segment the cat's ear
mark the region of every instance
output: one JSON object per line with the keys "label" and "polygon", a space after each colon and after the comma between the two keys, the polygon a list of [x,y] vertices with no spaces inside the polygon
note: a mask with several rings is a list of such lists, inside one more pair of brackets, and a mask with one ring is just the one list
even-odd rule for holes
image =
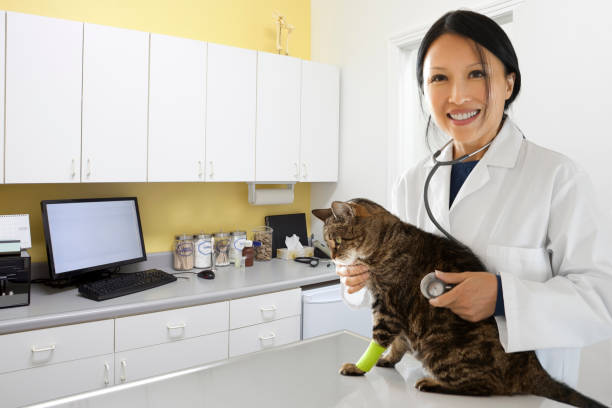
{"label": "cat's ear", "polygon": [[346,219],[354,217],[355,213],[351,205],[347,203],[338,201],[334,201],[331,205],[331,210],[333,214],[336,218],[341,218]]}
{"label": "cat's ear", "polygon": [[355,216],[360,217],[367,217],[371,216],[371,213],[363,206],[359,204],[351,204],[354,212]]}
{"label": "cat's ear", "polygon": [[331,208],[327,208],[329,209],[318,209],[312,210],[312,214],[324,222],[326,221],[326,219],[333,215]]}

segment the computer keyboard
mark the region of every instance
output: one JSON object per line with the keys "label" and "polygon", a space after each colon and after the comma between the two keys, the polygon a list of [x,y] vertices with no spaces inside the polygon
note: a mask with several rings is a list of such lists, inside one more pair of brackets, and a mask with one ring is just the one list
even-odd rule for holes
{"label": "computer keyboard", "polygon": [[123,273],[103,279],[83,284],[78,287],[79,293],[85,297],[93,300],[100,301],[109,299],[145,290],[176,281],[176,277],[160,270],[154,269],[130,273]]}

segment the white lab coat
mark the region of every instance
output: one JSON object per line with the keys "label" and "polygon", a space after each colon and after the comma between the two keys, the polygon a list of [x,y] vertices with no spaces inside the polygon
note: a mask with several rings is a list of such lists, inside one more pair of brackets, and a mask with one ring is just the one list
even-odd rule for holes
{"label": "white lab coat", "polygon": [[[431,181],[428,195],[431,209],[437,221],[456,238],[471,248],[491,272],[501,275],[506,318],[496,317],[501,342],[506,352],[534,350],[545,369],[554,377],[572,386],[576,387],[581,347],[612,337],[612,222],[598,205],[590,180],[583,170],[565,156],[541,147],[524,138],[516,126],[508,118],[486,153],[467,178],[449,210],[449,193],[451,166],[440,167]],[[403,220],[430,232],[442,235],[429,219],[424,206],[423,195],[424,182],[433,165],[433,160],[429,157],[404,174],[395,188],[392,211]],[[370,301],[363,290],[352,295],[344,293],[346,302],[356,306]],[[452,146],[448,145],[439,156],[439,161],[452,160]]]}

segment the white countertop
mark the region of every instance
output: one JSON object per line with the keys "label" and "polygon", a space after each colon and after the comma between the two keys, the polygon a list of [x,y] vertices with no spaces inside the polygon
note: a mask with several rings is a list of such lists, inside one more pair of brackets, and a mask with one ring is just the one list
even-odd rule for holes
{"label": "white countertop", "polygon": [[[294,288],[338,279],[333,266],[327,267],[325,262],[314,268],[309,265],[286,260],[272,259],[271,261],[257,262],[243,272],[231,266],[217,268],[215,280],[202,279],[191,273],[181,274],[185,279],[180,278],[175,282],[144,291],[99,302],[79,296],[77,288],[54,289],[41,284],[33,284],[31,288],[31,300],[29,306],[0,309],[0,334],[71,324],[203,304]],[[156,268],[172,273],[176,273],[169,265],[167,256],[150,257],[145,266],[134,264],[125,269],[129,271]]]}
{"label": "white countertop", "polygon": [[277,348],[231,359],[221,362],[66,398],[37,406],[102,408],[111,407],[150,408],[182,407],[222,407],[226,408],[251,407],[313,408],[334,407],[356,408],[361,407],[445,407],[461,408],[496,407],[560,407],[565,405],[536,396],[490,397],[473,397],[436,394],[421,392],[414,388],[414,383],[421,377],[419,365],[415,360],[404,358],[402,363],[413,368],[405,378],[394,369],[375,367],[363,377],[344,377],[337,372],[343,362],[357,361],[368,344],[368,339],[346,332],[340,332]]}

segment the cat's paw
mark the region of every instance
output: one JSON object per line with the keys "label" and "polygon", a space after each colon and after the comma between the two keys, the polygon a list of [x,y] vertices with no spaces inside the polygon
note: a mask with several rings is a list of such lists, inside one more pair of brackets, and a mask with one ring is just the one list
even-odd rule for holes
{"label": "cat's paw", "polygon": [[340,374],[348,376],[361,376],[365,374],[365,371],[364,371],[360,369],[353,363],[344,363],[339,371]]}
{"label": "cat's paw", "polygon": [[435,379],[428,377],[424,377],[422,378],[416,382],[415,387],[416,388],[420,391],[427,392],[439,392],[442,388],[440,384]]}
{"label": "cat's paw", "polygon": [[396,362],[393,362],[384,357],[382,357],[377,361],[376,366],[380,367],[393,368],[396,364]]}

